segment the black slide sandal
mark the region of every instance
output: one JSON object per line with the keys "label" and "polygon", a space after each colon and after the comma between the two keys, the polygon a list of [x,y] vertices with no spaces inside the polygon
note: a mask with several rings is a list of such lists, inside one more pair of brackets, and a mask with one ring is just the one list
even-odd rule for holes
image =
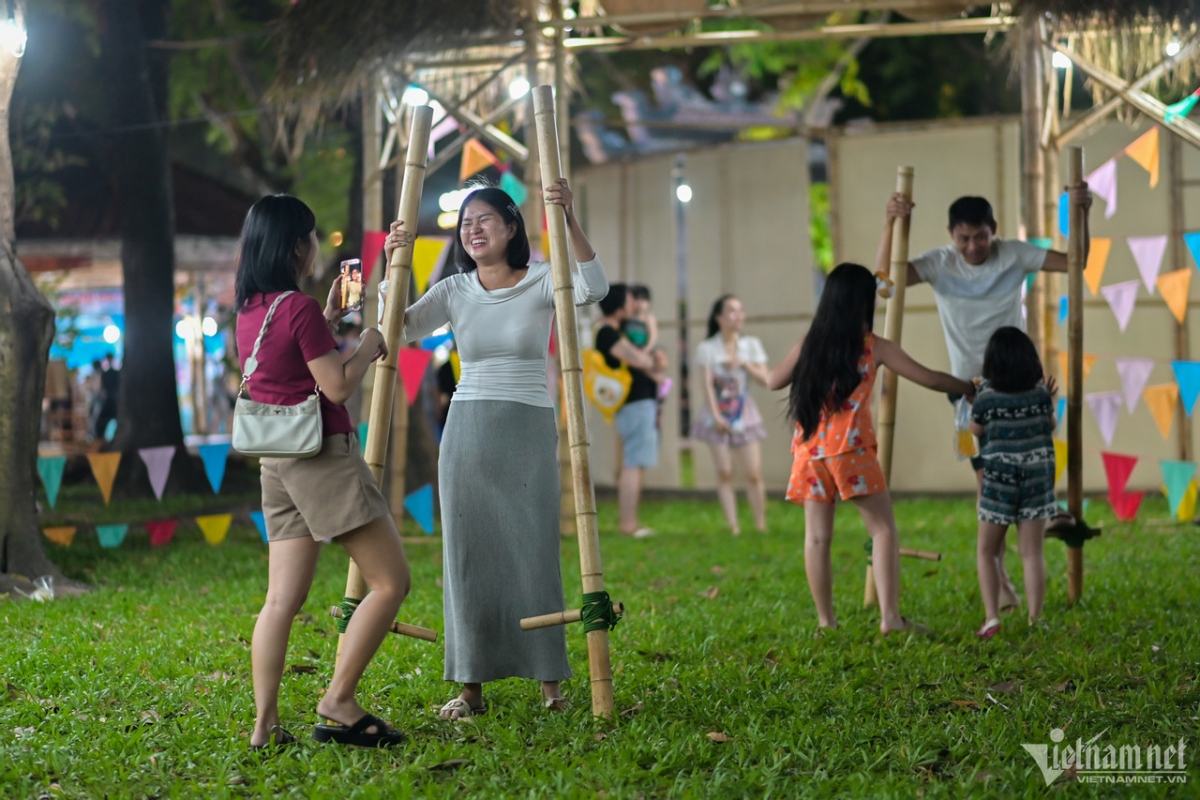
{"label": "black slide sandal", "polygon": [[[405,737],[398,729],[389,729],[384,721],[368,713],[351,726],[318,724],[314,727],[313,738],[319,742],[330,742],[367,748],[389,747],[401,744]],[[371,733],[365,730],[374,726],[378,732]]]}

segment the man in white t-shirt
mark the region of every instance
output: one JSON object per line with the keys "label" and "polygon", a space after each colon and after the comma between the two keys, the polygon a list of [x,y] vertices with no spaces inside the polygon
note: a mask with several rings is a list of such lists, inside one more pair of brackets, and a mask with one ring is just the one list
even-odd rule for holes
{"label": "man in white t-shirt", "polygon": [[[933,288],[954,377],[969,381],[981,375],[986,344],[996,329],[1009,325],[1024,329],[1022,290],[1026,275],[1040,271],[1066,273],[1067,254],[1019,241],[1003,239],[996,235],[997,226],[990,203],[984,197],[961,197],[950,205],[948,229],[952,244],[923,253],[908,263],[906,286],[926,282]],[[877,255],[877,269],[889,272],[893,221],[910,215],[915,204],[898,192],[889,198],[885,224]],[[1001,558],[997,562],[1001,588],[1001,607],[1015,606],[1020,602]],[[1093,200],[1085,182],[1069,192],[1084,205],[1083,234],[1085,259],[1090,245],[1087,213]],[[972,459],[978,490],[981,485],[981,461]],[[1069,517],[1054,522],[1071,525]]]}

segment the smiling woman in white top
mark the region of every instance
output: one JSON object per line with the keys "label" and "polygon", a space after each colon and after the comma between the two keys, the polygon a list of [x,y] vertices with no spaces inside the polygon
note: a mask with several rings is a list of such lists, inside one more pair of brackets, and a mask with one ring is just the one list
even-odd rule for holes
{"label": "smiling woman in white top", "polygon": [[[439,715],[450,720],[486,712],[482,684],[507,677],[539,679],[546,708],[565,708],[558,683],[570,675],[563,627],[521,631],[519,619],[564,608],[560,554],[560,493],[556,416],[547,385],[547,355],[554,309],[552,272],[547,262],[530,262],[530,248],[521,214],[512,199],[498,188],[483,188],[468,194],[460,211],[455,256],[460,272],[437,283],[405,313],[405,339],[414,341],[449,323],[461,358],[461,376],[450,404],[439,456],[439,485],[443,533],[445,680],[464,684],[462,692],[443,706]],[[595,303],[609,291],[603,268],[575,216],[568,182],[561,179],[546,189],[546,202],[564,206],[573,251],[580,263],[574,283],[575,305]],[[395,224],[386,244],[388,252],[401,241]]]}

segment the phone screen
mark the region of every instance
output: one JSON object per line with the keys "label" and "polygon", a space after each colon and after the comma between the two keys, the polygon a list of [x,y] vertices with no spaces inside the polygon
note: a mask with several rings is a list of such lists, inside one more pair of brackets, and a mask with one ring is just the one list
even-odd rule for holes
{"label": "phone screen", "polygon": [[350,259],[341,262],[341,300],[342,308],[347,311],[357,311],[363,308],[363,292],[362,267],[360,259]]}

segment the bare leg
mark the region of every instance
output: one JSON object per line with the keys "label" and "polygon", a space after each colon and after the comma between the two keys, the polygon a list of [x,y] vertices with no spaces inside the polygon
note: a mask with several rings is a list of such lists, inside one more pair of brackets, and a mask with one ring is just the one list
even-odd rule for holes
{"label": "bare leg", "polygon": [[979,524],[977,546],[977,566],[978,580],[985,613],[985,623],[999,618],[1001,583],[996,569],[997,553],[1002,551],[1008,526],[980,520]]}
{"label": "bare leg", "polygon": [[740,535],[740,528],[738,520],[735,491],[733,481],[733,467],[731,449],[728,445],[709,442],[709,446],[712,453],[716,469],[717,491],[719,502],[731,532],[735,535]]}
{"label": "bare leg", "polygon": [[1019,548],[1023,567],[1028,615],[1031,622],[1040,619],[1043,608],[1045,589],[1045,566],[1043,549],[1046,520],[1030,520],[1019,522],[1017,527]]}
{"label": "bare leg", "polygon": [[[997,581],[999,596],[999,605],[1001,609],[1014,609],[1020,605],[1020,599],[1016,592],[1016,588],[1006,570],[1005,564],[1006,542],[1007,528],[1001,537],[998,549],[995,554],[995,563],[993,567],[997,574]],[[975,470],[977,489],[977,510],[982,491],[982,470]],[[994,615],[987,618],[993,619]]]}
{"label": "bare leg", "polygon": [[311,585],[321,545],[310,537],[303,537],[269,543],[269,565],[268,588],[264,604],[255,625],[252,641],[252,670],[257,716],[249,744],[255,747],[270,743],[272,729],[280,724],[278,700],[288,641],[293,620],[303,605]]}
{"label": "bare leg", "polygon": [[765,487],[761,467],[761,447],[759,441],[753,441],[737,449],[740,456],[747,487],[747,495],[757,530],[764,533],[767,529],[765,514]]}
{"label": "bare leg", "polygon": [[899,614],[899,556],[898,537],[890,495],[888,491],[852,498],[872,539],[872,560],[881,617],[880,630],[885,633],[909,627]]}
{"label": "bare leg", "polygon": [[820,628],[837,628],[838,624],[833,607],[830,548],[836,504],[806,500],[804,505],[805,511],[805,567],[811,594],[817,609]]}
{"label": "bare leg", "polygon": [[619,512],[620,519],[619,528],[622,533],[631,534],[638,530],[640,526],[638,511],[639,506],[642,474],[642,469],[635,467],[623,467],[621,471],[618,486]]}
{"label": "bare leg", "polygon": [[352,725],[366,713],[356,699],[357,686],[366,667],[386,635],[410,587],[410,574],[404,550],[391,516],[383,516],[354,531],[344,534],[337,539],[358,566],[370,590],[354,612],[343,638],[341,653],[330,684],[316,711],[322,716],[337,723]]}

